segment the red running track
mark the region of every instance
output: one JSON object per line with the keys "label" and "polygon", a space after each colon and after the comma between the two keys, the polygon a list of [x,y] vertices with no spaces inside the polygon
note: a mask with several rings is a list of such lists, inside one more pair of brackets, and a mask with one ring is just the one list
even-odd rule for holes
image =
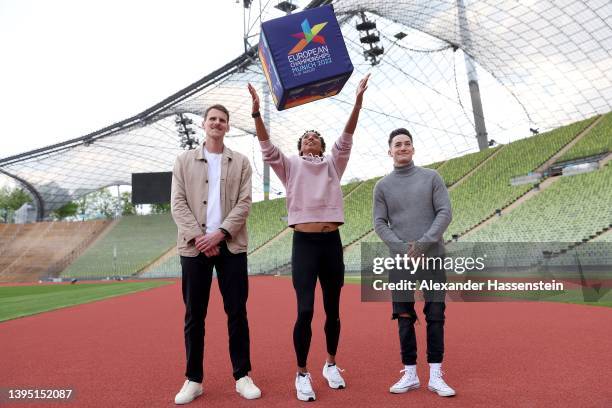
{"label": "red running track", "polygon": [[[348,385],[346,390],[330,390],[319,373],[325,358],[322,309],[319,292],[313,327],[313,341],[309,361],[317,396],[316,407],[395,407],[403,406],[426,407],[612,407],[612,361],[611,356],[612,310],[608,308],[550,303],[449,303],[447,310],[445,378],[459,393],[455,398],[441,398],[425,389],[428,376],[424,347],[420,347],[418,372],[423,387],[402,395],[391,395],[387,388],[400,377],[399,344],[395,322],[390,320],[390,305],[385,303],[360,303],[359,285],[346,285],[343,291],[341,314],[342,330],[338,359]],[[75,398],[65,403],[7,404],[12,406],[77,407],[172,407],[174,395],[183,383],[184,358],[182,328],[183,310],[179,283],[168,286],[6,322],[0,324],[0,388],[74,388]],[[295,370],[291,337],[295,306],[291,281],[285,278],[255,277],[250,280],[249,316],[251,331],[253,377],[264,393],[261,400],[245,401],[235,393],[227,347],[227,332],[218,287],[213,287],[207,322],[204,395],[189,405],[193,407],[302,407],[305,403],[296,400],[293,385]],[[423,320],[417,327],[419,345],[425,345]]]}

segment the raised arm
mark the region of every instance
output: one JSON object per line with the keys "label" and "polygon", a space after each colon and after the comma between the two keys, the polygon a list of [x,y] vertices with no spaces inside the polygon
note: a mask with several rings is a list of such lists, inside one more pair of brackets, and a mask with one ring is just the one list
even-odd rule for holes
{"label": "raised arm", "polygon": [[359,83],[356,92],[356,97],[354,106],[347,122],[344,129],[344,133],[350,134],[352,135],[355,131],[357,124],[361,107],[362,105],[364,92],[367,90],[367,85],[370,74],[367,74]]}
{"label": "raised arm", "polygon": [[256,134],[260,143],[263,159],[263,161],[270,165],[282,183],[286,186],[287,180],[289,179],[290,161],[271,141],[260,113],[260,104],[259,97],[254,87],[249,82],[248,89],[252,99],[252,115],[255,122]]}
{"label": "raised arm", "polygon": [[252,100],[252,116],[254,117],[256,130],[256,134],[260,142],[265,141],[270,139],[270,138],[260,113],[260,104],[259,97],[254,87],[249,83],[248,86],[249,93],[251,94]]}
{"label": "raised arm", "polygon": [[341,179],[348,163],[351,151],[353,139],[353,134],[356,128],[363,99],[363,95],[367,87],[367,85],[370,74],[367,74],[359,83],[356,93],[356,100],[350,116],[340,137],[337,139],[332,148],[332,160],[339,178]]}

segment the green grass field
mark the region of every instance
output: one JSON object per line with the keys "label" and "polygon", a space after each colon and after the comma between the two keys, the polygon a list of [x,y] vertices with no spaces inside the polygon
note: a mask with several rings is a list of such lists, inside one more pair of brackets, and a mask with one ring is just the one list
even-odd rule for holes
{"label": "green grass field", "polygon": [[0,287],[0,322],[70,306],[76,305],[127,294],[166,285],[172,283],[170,281],[156,281],[129,282],[87,283],[78,283],[74,285],[66,284],[50,284],[26,286],[8,286]]}

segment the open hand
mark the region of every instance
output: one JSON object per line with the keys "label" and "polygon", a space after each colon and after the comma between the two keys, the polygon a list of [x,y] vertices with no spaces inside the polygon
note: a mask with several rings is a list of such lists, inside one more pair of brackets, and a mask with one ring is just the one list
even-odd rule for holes
{"label": "open hand", "polygon": [[367,90],[368,86],[368,82],[370,75],[371,74],[367,74],[359,83],[356,91],[356,95],[358,102],[361,102],[363,97],[364,92]]}
{"label": "open hand", "polygon": [[252,99],[252,113],[254,113],[259,112],[260,104],[259,97],[256,90],[255,89],[249,82],[248,84],[248,89],[251,95]]}

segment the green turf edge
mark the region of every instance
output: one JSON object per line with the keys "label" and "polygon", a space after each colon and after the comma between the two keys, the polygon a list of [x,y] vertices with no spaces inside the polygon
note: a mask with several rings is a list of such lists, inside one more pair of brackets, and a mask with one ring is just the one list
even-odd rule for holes
{"label": "green turf edge", "polygon": [[[23,311],[18,311],[5,307],[5,302],[10,299],[12,301],[19,301],[19,298],[26,298],[32,295],[10,296],[2,296],[2,293],[10,293],[10,288],[14,288],[19,291],[23,292],[24,288],[42,288],[38,285],[28,286],[14,286],[0,287],[0,322],[7,321],[73,306],[84,304],[152,289],[174,283],[173,281],[163,280],[154,280],[143,282],[130,282],[88,283],[77,286],[83,290],[101,288],[105,289],[113,285],[114,292],[91,293],[91,297],[81,298],[76,301],[72,299],[64,302],[56,301],[55,303],[37,307],[31,310]],[[65,294],[65,286],[71,287],[68,285],[48,286],[44,286],[57,288],[57,295]],[[46,293],[52,295],[55,293]],[[24,308],[16,308],[19,310]]]}

